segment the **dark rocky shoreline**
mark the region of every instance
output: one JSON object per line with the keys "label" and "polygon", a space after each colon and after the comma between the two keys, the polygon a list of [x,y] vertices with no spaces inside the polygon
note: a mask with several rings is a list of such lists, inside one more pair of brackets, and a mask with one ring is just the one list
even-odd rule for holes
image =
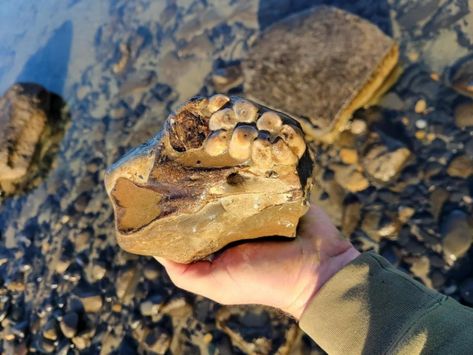
{"label": "dark rocky shoreline", "polygon": [[[61,95],[68,106],[71,120],[60,145],[54,166],[44,181],[28,193],[4,199],[0,206],[0,347],[2,353],[107,353],[239,354],[243,353],[318,354],[321,350],[298,329],[294,322],[276,311],[261,307],[224,307],[177,289],[154,260],[125,253],[118,248],[114,236],[112,211],[102,183],[105,168],[130,149],[153,136],[175,104],[195,94],[212,94],[215,90],[214,82],[231,84],[222,87],[236,94],[243,90],[237,68],[251,41],[269,22],[288,13],[308,7],[311,2],[267,1],[263,7],[255,1],[227,2],[225,6],[197,1],[143,2],[116,1],[106,9],[107,18],[100,23],[94,37],[94,58],[87,58],[86,69],[77,73],[71,65],[65,75],[76,79],[67,82]],[[313,146],[318,152],[320,194],[313,199],[326,208],[334,220],[361,250],[374,249],[398,267],[421,281],[469,306],[473,306],[473,253],[472,242],[473,188],[473,112],[471,98],[454,90],[450,78],[460,60],[473,50],[473,11],[464,0],[427,1],[424,6],[405,0],[394,1],[393,5],[365,0],[350,6],[340,0],[340,5],[374,22],[397,39],[401,46],[403,75],[377,106],[356,112],[351,128],[330,146]],[[402,148],[409,152],[408,160],[386,176],[384,166],[392,166],[393,153]],[[84,1],[69,1],[64,22],[73,11],[84,11]],[[82,33],[75,22],[72,39]]]}

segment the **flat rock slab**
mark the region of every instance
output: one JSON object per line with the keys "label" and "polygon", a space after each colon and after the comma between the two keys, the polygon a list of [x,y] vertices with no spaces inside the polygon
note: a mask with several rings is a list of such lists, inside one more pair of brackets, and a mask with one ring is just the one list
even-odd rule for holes
{"label": "flat rock slab", "polygon": [[333,7],[321,6],[291,16],[267,28],[254,43],[243,65],[245,95],[268,106],[275,107],[298,117],[306,133],[310,138],[330,142],[334,140],[340,131],[344,129],[353,111],[367,104],[380,89],[398,61],[398,47],[394,41],[373,24],[357,16]]}
{"label": "flat rock slab", "polygon": [[237,97],[217,95],[210,98],[195,98],[186,103],[167,119],[164,130],[148,142],[132,151],[111,167],[107,173],[105,184],[114,208],[118,242],[122,248],[132,253],[165,257],[174,261],[187,263],[206,257],[232,242],[267,236],[279,236],[294,237],[299,219],[307,211],[313,161],[306,146],[301,128],[297,121],[286,115]]}

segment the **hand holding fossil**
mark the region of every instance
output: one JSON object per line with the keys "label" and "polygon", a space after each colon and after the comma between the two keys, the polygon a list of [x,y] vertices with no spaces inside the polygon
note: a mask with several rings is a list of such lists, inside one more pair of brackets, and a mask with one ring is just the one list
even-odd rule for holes
{"label": "hand holding fossil", "polygon": [[298,238],[286,241],[259,241],[237,245],[226,250],[212,261],[199,261],[192,264],[180,264],[161,258],[156,258],[166,269],[172,281],[179,287],[204,296],[223,304],[260,304],[279,308],[299,320],[308,302],[326,282],[339,270],[359,255],[349,241],[342,238],[326,214],[318,207],[312,205],[300,224]]}

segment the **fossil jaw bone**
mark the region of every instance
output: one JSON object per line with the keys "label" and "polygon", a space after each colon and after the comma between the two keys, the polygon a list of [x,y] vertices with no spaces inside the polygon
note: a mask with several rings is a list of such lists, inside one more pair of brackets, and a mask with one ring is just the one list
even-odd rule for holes
{"label": "fossil jaw bone", "polygon": [[[179,262],[189,262],[205,257],[234,241],[274,235],[294,237],[298,221],[308,208],[308,193],[311,184],[312,158],[306,149],[300,158],[284,140],[284,135],[271,135],[265,130],[258,130],[258,121],[262,118],[259,112],[273,112],[264,107],[242,99],[220,95],[209,98],[195,98],[184,104],[166,120],[164,130],[149,142],[133,151],[110,169],[106,175],[106,187],[114,208],[118,241],[121,247],[132,253],[160,256]],[[227,130],[210,123],[224,110],[240,113],[234,115],[235,120],[225,120]],[[247,109],[254,106],[256,110],[246,112],[243,116],[255,111],[255,123],[241,123],[241,107]],[[285,124],[293,125],[295,134],[299,134],[299,124],[289,116],[275,112]],[[212,112],[220,104],[220,108]]]}

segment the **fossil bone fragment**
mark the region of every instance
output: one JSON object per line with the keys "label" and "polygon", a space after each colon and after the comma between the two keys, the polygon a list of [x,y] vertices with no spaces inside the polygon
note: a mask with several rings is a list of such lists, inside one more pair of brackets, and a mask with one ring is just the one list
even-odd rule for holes
{"label": "fossil bone fragment", "polygon": [[[210,98],[196,97],[185,103],[166,120],[163,130],[147,143],[131,151],[107,171],[105,184],[114,208],[118,243],[125,250],[138,254],[159,256],[186,263],[203,258],[217,251],[231,242],[267,236],[279,236],[294,237],[299,219],[307,212],[313,162],[310,152],[306,148],[301,128],[298,122],[286,114],[274,112],[265,107],[240,98],[217,95]],[[273,117],[273,127],[280,127],[282,132],[259,129],[266,117]]]}

